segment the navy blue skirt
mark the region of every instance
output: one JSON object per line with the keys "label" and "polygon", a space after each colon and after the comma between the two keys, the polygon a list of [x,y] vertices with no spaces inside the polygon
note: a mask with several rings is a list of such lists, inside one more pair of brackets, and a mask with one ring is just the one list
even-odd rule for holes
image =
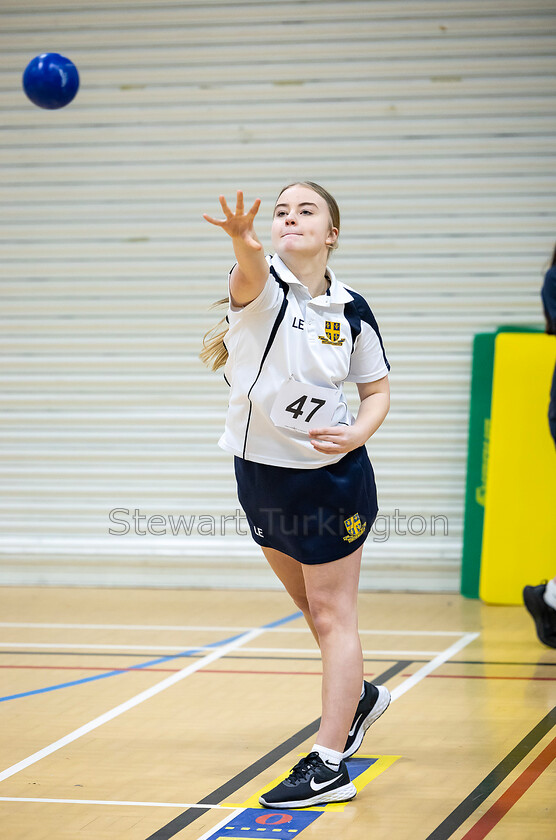
{"label": "navy blue skirt", "polygon": [[334,561],[350,554],[363,544],[379,512],[374,474],[365,446],[347,453],[336,463],[315,469],[289,468],[262,464],[235,456],[234,461],[239,501],[247,517],[253,538],[261,546],[275,549],[285,553],[304,564],[320,564]]}
{"label": "navy blue skirt", "polygon": [[549,427],[555,444],[556,446],[556,365],[553,374],[551,389],[548,418],[549,422]]}

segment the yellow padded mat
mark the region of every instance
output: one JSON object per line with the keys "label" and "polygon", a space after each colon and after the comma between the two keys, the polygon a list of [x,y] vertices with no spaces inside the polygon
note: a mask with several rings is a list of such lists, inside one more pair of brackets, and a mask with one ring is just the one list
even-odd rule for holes
{"label": "yellow padded mat", "polygon": [[535,585],[556,575],[556,449],[550,433],[547,417],[551,383],[556,357],[556,337],[540,334],[502,333],[496,337],[492,398],[490,446],[481,563],[480,596],[483,601],[494,604],[522,604],[522,588],[527,584]]}

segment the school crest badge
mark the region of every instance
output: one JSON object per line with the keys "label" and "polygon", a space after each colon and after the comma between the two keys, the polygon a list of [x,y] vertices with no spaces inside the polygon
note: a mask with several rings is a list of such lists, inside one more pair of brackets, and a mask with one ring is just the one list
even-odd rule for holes
{"label": "school crest badge", "polygon": [[325,335],[318,336],[323,344],[330,344],[336,346],[341,346],[345,340],[345,338],[340,338],[340,322],[335,322],[327,320],[325,322]]}
{"label": "school crest badge", "polygon": [[348,518],[344,522],[348,535],[343,537],[344,541],[352,542],[361,536],[365,532],[366,524],[361,522],[359,514],[355,513],[352,517]]}

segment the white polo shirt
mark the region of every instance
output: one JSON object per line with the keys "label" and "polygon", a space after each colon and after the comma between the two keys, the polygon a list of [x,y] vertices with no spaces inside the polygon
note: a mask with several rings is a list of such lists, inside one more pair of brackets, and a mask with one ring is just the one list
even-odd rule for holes
{"label": "white polo shirt", "polygon": [[[224,368],[224,378],[231,388],[225,430],[218,443],[221,448],[247,460],[283,467],[316,468],[339,461],[344,455],[330,455],[314,450],[307,434],[275,425],[269,416],[280,388],[292,377],[299,382],[339,391],[339,401],[330,425],[353,425],[354,419],[349,410],[342,387],[344,381],[362,383],[375,381],[387,375],[390,367],[383,348],[378,326],[369,306],[362,296],[337,280],[331,269],[327,267],[330,288],[326,294],[312,298],[306,286],[297,279],[279,257],[266,257],[270,267],[269,277],[259,296],[242,308],[229,304],[227,317],[230,327],[225,337],[228,359]],[[316,414],[310,429],[321,425]]]}

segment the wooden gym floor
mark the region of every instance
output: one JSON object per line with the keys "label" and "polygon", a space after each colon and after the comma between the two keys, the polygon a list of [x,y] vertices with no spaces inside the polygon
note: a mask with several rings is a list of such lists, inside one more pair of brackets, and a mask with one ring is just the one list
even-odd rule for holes
{"label": "wooden gym floor", "polygon": [[302,840],[464,840],[556,839],[556,692],[556,652],[538,643],[530,616],[520,607],[491,607],[453,595],[361,594],[360,624],[367,677],[389,685],[394,703],[367,734],[361,749],[348,765],[360,792],[355,800],[344,805],[282,813],[257,807],[257,793],[284,773],[311,747],[318,725],[320,686],[318,653],[311,636],[285,594],[275,592],[58,589],[0,589],[0,651],[1,697],[0,836],[5,840],[105,840],[143,840],[304,836]]}

